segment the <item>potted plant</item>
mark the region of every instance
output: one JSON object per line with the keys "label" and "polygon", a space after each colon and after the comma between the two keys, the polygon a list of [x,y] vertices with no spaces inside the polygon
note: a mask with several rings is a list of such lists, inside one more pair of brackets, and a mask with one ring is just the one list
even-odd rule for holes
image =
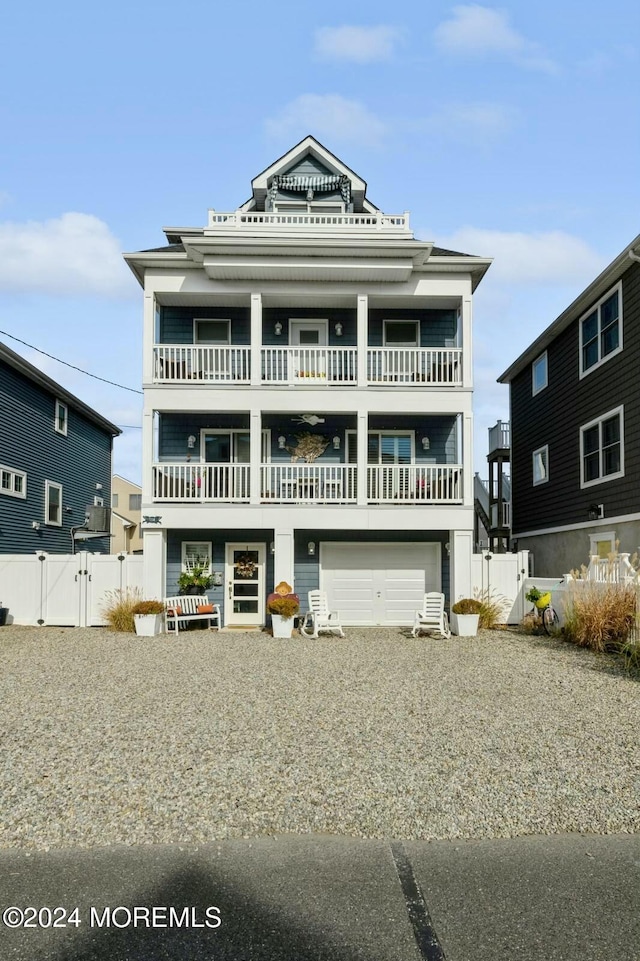
{"label": "potted plant", "polygon": [[267,610],[271,614],[272,622],[273,636],[279,638],[291,638],[294,624],[294,617],[299,613],[300,607],[298,595],[291,593],[291,586],[283,581],[276,588],[274,593],[269,595],[267,602]]}
{"label": "potted plant", "polygon": [[477,636],[480,613],[482,605],[479,600],[470,598],[463,598],[454,603],[451,609],[452,631],[459,636]]}
{"label": "potted plant", "polygon": [[135,604],[132,609],[136,634],[140,636],[153,636],[162,633],[164,624],[164,604],[157,600],[142,600]]}
{"label": "potted plant", "polygon": [[208,565],[200,564],[195,564],[190,571],[186,571],[181,573],[178,579],[179,593],[186,595],[199,595],[204,594],[211,585],[212,579],[208,569]]}

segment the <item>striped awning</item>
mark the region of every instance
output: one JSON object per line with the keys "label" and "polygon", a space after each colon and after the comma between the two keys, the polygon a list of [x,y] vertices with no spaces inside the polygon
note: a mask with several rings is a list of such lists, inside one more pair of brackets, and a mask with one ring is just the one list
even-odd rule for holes
{"label": "striped awning", "polygon": [[298,192],[321,191],[339,190],[345,203],[350,203],[351,186],[349,178],[345,175],[315,174],[306,175],[284,174],[274,176],[271,185],[271,193],[274,198],[278,189]]}

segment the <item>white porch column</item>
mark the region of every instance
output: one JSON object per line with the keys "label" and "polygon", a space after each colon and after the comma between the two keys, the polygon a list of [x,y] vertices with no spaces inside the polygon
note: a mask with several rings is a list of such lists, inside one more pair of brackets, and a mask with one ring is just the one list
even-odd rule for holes
{"label": "white porch column", "polygon": [[260,386],[261,382],[262,317],[262,299],[260,293],[252,293],[251,298],[250,321],[250,361],[251,369],[250,380],[251,386]]}
{"label": "white porch column", "polygon": [[294,578],[294,533],[293,529],[274,529],[274,587],[283,580],[290,585],[295,591]]}
{"label": "white porch column", "polygon": [[142,504],[151,504],[153,495],[153,471],[154,449],[154,410],[145,409],[143,412],[142,427]]}
{"label": "white porch column", "polygon": [[357,504],[362,506],[367,504],[368,487],[367,478],[368,438],[368,412],[358,411],[357,418]]}
{"label": "white porch column", "polygon": [[166,594],[166,546],[167,534],[166,530],[143,529],[143,595],[145,599],[162,599]]}
{"label": "white porch column", "polygon": [[363,388],[367,386],[367,358],[368,336],[368,295],[360,295],[357,299],[357,383],[358,387]]}
{"label": "white porch column", "polygon": [[463,298],[462,305],[462,314],[461,318],[462,326],[463,372],[463,382],[462,387],[470,389],[473,387],[473,370],[472,366],[473,360],[472,331],[472,302],[471,297]]}
{"label": "white porch column", "polygon": [[261,465],[262,453],[261,430],[261,412],[258,410],[251,410],[250,415],[250,475],[249,479],[250,487],[250,504],[259,504],[261,499]]}
{"label": "white porch column", "polygon": [[461,598],[472,597],[472,568],[473,530],[463,530],[461,531],[450,531],[450,601],[451,605]]}
{"label": "white porch column", "polygon": [[143,317],[143,384],[151,384],[153,381],[155,330],[155,295],[151,292],[145,292],[144,296]]}
{"label": "white porch column", "polygon": [[470,412],[460,415],[462,430],[462,457],[459,463],[463,464],[463,503],[467,506],[473,506],[474,502],[473,487],[473,473],[472,469],[473,461],[473,416]]}

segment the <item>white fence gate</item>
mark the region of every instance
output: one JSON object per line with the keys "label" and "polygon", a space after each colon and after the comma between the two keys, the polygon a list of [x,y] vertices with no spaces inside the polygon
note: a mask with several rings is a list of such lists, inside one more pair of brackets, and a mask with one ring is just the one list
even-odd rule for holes
{"label": "white fence gate", "polygon": [[81,552],[74,555],[49,554],[44,551],[33,554],[0,555],[0,604],[9,609],[8,623],[25,625],[104,626],[106,622],[101,613],[105,592],[112,590],[142,587],[143,559],[141,555],[116,554],[110,555]]}
{"label": "white fence gate", "polygon": [[521,622],[528,606],[524,598],[526,592],[524,588],[525,580],[528,576],[529,551],[502,554],[486,551],[481,554],[472,554],[472,584],[474,592],[488,591],[489,594],[500,595],[507,601],[505,621],[510,624],[517,624]]}

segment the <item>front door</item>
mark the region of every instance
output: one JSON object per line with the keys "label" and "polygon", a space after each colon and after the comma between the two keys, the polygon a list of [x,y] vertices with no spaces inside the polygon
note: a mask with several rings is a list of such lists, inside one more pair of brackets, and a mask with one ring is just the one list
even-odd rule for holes
{"label": "front door", "polygon": [[231,543],[226,545],[225,577],[227,588],[225,603],[225,626],[261,626],[264,622],[265,548],[265,544],[245,543],[237,544]]}
{"label": "front door", "polygon": [[290,324],[290,331],[291,345],[296,348],[292,353],[292,364],[294,379],[298,382],[312,385],[316,382],[326,379],[327,364],[326,351],[327,339],[327,320],[295,320],[291,319]]}

